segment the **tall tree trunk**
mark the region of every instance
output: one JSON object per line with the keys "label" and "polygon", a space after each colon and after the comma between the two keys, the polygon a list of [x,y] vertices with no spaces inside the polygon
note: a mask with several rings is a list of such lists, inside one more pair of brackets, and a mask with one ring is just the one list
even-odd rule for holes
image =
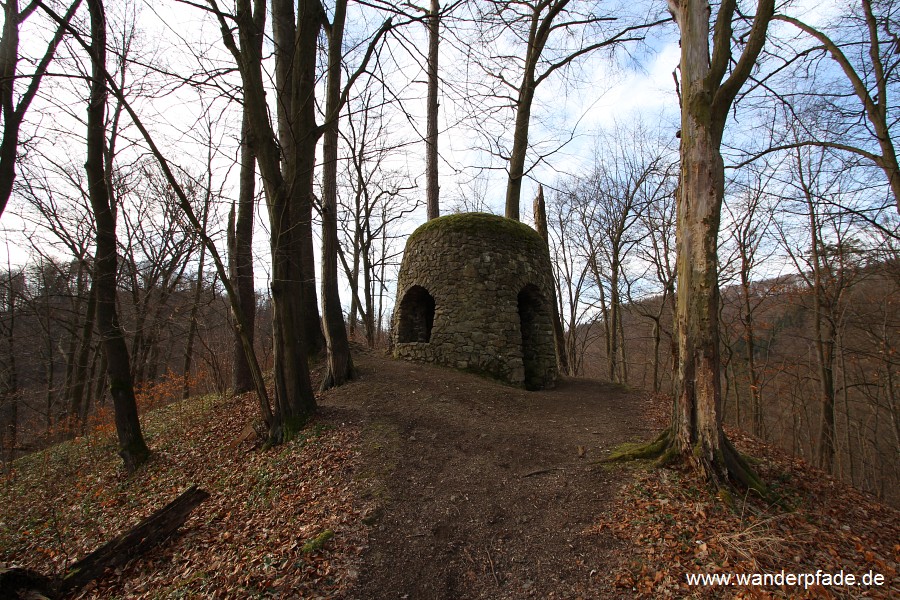
{"label": "tall tree trunk", "polygon": [[431,0],[428,15],[428,22],[429,44],[427,69],[428,73],[427,110],[426,155],[427,216],[428,220],[434,219],[440,216],[438,168],[438,72],[440,29],[440,9],[439,0]]}
{"label": "tall tree trunk", "polygon": [[519,92],[519,96],[516,103],[516,117],[514,129],[513,145],[510,157],[508,182],[505,209],[505,217],[519,221],[520,215],[520,203],[522,183],[525,170],[525,163],[528,145],[528,135],[532,103],[534,95],[534,83],[528,79],[526,75]]}
{"label": "tall tree trunk", "polygon": [[618,359],[620,379],[619,382],[627,385],[629,380],[629,373],[626,352],[624,328],[624,320],[622,316],[621,304],[619,305],[618,324],[617,334],[619,339],[618,347],[619,349],[619,361]]}
{"label": "tall tree trunk", "polygon": [[[371,261],[371,242],[367,241],[364,245],[362,255],[362,265],[365,311],[363,315],[367,347],[374,348],[376,344],[376,321],[375,319],[373,279],[373,267]],[[380,325],[381,321],[381,317],[379,313],[378,324]],[[367,234],[367,240],[372,239]],[[382,307],[379,301],[379,309]]]}
{"label": "tall tree trunk", "polygon": [[[275,412],[269,412],[267,393],[258,368],[254,368],[254,382],[257,388],[262,412],[270,431],[270,442],[277,443],[284,439],[285,427],[294,428],[316,407],[310,383],[302,330],[296,326],[290,300],[299,287],[294,279],[297,270],[290,268],[292,247],[290,238],[293,228],[290,207],[293,196],[282,170],[282,154],[286,157],[284,167],[288,166],[293,145],[281,146],[270,122],[262,72],[261,38],[264,34],[265,16],[265,3],[260,0],[237,0],[235,22],[238,29],[239,45],[232,36],[228,23],[220,16],[223,40],[238,64],[244,89],[244,108],[250,125],[248,143],[256,157],[263,182],[270,222],[270,247],[272,266],[273,348],[275,384]],[[293,56],[294,39],[283,39],[278,23],[274,23],[276,56],[290,61]],[[242,327],[240,333],[242,344],[249,360],[254,354],[251,342]],[[279,92],[277,102],[280,111],[285,109],[287,99]],[[276,77],[276,87],[280,90],[289,83]],[[283,2],[276,2],[273,11],[276,15]],[[279,130],[281,130],[281,115],[279,111]],[[284,95],[293,96],[285,90]]]}
{"label": "tall tree trunk", "polygon": [[90,362],[96,311],[96,296],[93,277],[88,292],[88,298],[81,330],[77,354],[75,359],[71,386],[68,392],[69,414],[78,421],[79,431],[83,432],[85,412],[84,408],[85,388],[87,381]]}
{"label": "tall tree trunk", "polygon": [[725,0],[719,5],[713,39],[713,52],[710,56],[710,5],[707,0],[670,0],[669,6],[681,31],[681,175],[677,198],[677,291],[676,320],[678,344],[677,388],[672,425],[657,441],[633,455],[662,455],[665,461],[677,457],[703,472],[708,481],[726,497],[733,483],[767,494],[766,488],[727,439],[723,430],[719,343],[719,300],[717,246],[721,207],[724,195],[724,168],[720,147],[728,112],[738,92],[749,76],[762,48],[774,8],[774,0],[759,0],[752,27],[745,39],[743,53],[735,64],[732,57],[732,24],[736,11],[736,0]]}
{"label": "tall tree trunk", "polygon": [[8,358],[8,363],[4,373],[4,377],[0,384],[2,388],[0,396],[0,452],[5,452],[4,456],[0,458],[11,465],[16,456],[18,427],[18,404],[19,400],[18,373],[16,362],[15,327],[16,317],[16,282],[19,278],[8,268],[8,291],[7,302],[4,308],[9,313],[9,324],[5,335],[6,351]]}
{"label": "tall tree trunk", "polygon": [[[204,270],[206,254],[206,248],[205,244],[201,244],[199,261],[193,302],[191,307],[189,327],[185,350],[182,370],[183,376],[182,395],[182,399],[189,399],[191,388],[191,375],[194,347],[194,340],[197,334],[197,320],[199,312],[199,306],[202,299]],[[206,218],[208,214],[208,201],[204,216],[204,228],[206,224]]]}
{"label": "tall tree trunk", "polygon": [[324,12],[319,0],[300,0],[295,11],[293,0],[274,0],[272,4],[276,79],[279,153],[282,159],[285,201],[285,206],[277,209],[282,213],[276,216],[284,226],[279,230],[277,244],[284,247],[288,262],[281,285],[289,287],[290,292],[281,296],[282,312],[288,309],[292,313],[289,318],[298,330],[282,336],[288,343],[300,343],[307,356],[319,356],[325,347],[318,306],[313,245],[312,218],[315,153],[319,133],[315,121],[315,70],[318,32],[324,20]]}
{"label": "tall tree trunk", "polygon": [[295,323],[302,329],[302,343],[307,356],[320,356],[326,345],[320,317],[315,272],[314,241],[312,225],[316,149],[321,132],[315,118],[316,57],[319,32],[326,19],[323,7],[318,0],[300,0],[298,4],[298,26],[295,51],[294,68],[295,88],[293,122],[295,137],[295,158],[293,169],[289,173],[293,195],[290,206],[290,217],[293,229],[290,242],[293,247],[291,264],[292,280],[299,283],[299,292],[292,297]]}
{"label": "tall tree trunk", "polygon": [[106,358],[110,394],[113,400],[120,455],[127,471],[132,472],[148,458],[150,452],[145,442],[141,431],[132,381],[127,347],[118,320],[116,308],[117,266],[115,221],[111,209],[104,164],[105,116],[107,93],[106,76],[106,23],[102,0],[88,0],[91,23],[91,52],[92,74],[87,124],[87,160],[85,165],[90,201],[94,215],[96,232],[95,277],[97,323]]}
{"label": "tall tree trunk", "polygon": [[344,22],[346,14],[346,0],[336,0],[333,21],[329,29],[328,66],[326,89],[326,122],[324,126],[323,154],[322,219],[322,292],[324,311],[325,334],[327,345],[327,370],[321,385],[322,391],[342,384],[354,376],[353,364],[339,295],[338,276],[337,191],[338,127],[341,105],[341,76]]}
{"label": "tall tree trunk", "polygon": [[754,435],[761,439],[763,435],[763,423],[760,386],[755,361],[755,341],[753,312],[751,304],[750,260],[746,248],[742,246],[740,250],[741,256],[741,286],[743,298],[743,314],[741,318],[744,330],[746,366],[748,373],[748,384],[751,403],[752,429]]}
{"label": "tall tree trunk", "polygon": [[[233,226],[228,228],[232,238],[229,244],[230,272],[238,298],[238,310],[242,318],[236,320],[243,324],[244,332],[252,345],[255,335],[256,297],[254,284],[252,244],[255,204],[256,158],[249,144],[250,124],[247,112],[244,111],[242,124],[239,187],[239,195],[235,220]],[[232,386],[235,395],[254,390],[253,374],[243,346],[240,333],[236,331],[233,351],[234,361]],[[233,320],[238,316],[232,315]]]}
{"label": "tall tree trunk", "polygon": [[652,338],[653,336],[653,353],[652,357],[653,379],[653,392],[658,393],[660,389],[659,374],[659,359],[661,339],[661,333],[660,318],[657,317],[653,319]]}
{"label": "tall tree trunk", "polygon": [[[522,182],[525,172],[525,163],[527,152],[531,109],[539,79],[537,73],[538,62],[553,28],[554,20],[565,10],[568,0],[558,0],[553,2],[547,1],[538,2],[529,6],[532,12],[530,20],[526,54],[524,58],[524,70],[516,101],[516,116],[513,134],[513,145],[510,156],[509,175],[506,198],[505,216],[518,221],[520,217],[520,202]],[[549,69],[539,77],[543,79],[550,73]],[[547,13],[542,17],[541,12],[547,8]]]}
{"label": "tall tree trunk", "polygon": [[818,444],[816,448],[816,456],[820,469],[830,473],[834,472],[835,446],[835,391],[834,366],[836,335],[836,327],[834,319],[835,302],[826,288],[827,257],[823,256],[825,244],[820,237],[820,229],[817,217],[815,199],[807,181],[798,155],[799,182],[805,196],[810,232],[810,261],[812,265],[812,282],[814,333],[814,339],[819,377],[821,411],[818,432]]}
{"label": "tall tree trunk", "polygon": [[[722,429],[718,310],[719,298],[716,247],[722,197],[724,193],[724,169],[719,150],[719,140],[715,138],[708,109],[701,100],[685,97],[682,121],[682,180],[678,203],[678,225],[677,246],[678,266],[677,321],[679,360],[677,375],[679,385],[674,432],[679,449],[684,455],[693,455],[710,477],[720,481],[727,481],[727,467],[722,459],[725,444]],[[682,51],[682,70],[686,85],[696,85],[690,75]],[[692,31],[682,23],[683,44]],[[693,107],[692,100],[706,109],[705,113]]]}
{"label": "tall tree trunk", "polygon": [[[263,154],[257,153],[264,179],[271,188],[267,191],[271,223],[272,281],[276,407],[276,425],[272,432],[272,442],[279,442],[294,431],[316,409],[310,381],[307,356],[321,350],[316,338],[322,338],[316,298],[314,270],[308,267],[312,261],[311,220],[315,151],[318,136],[315,121],[315,72],[317,36],[324,17],[317,0],[302,0],[298,6],[296,38],[282,43],[292,48],[291,97],[295,100],[290,112],[292,136],[281,142],[292,148],[285,163],[286,177],[282,178],[270,164],[273,160],[267,154],[265,170],[263,166]],[[263,95],[256,110],[266,120]],[[277,167],[277,149],[272,138],[271,150]],[[258,94],[265,94],[260,80]],[[315,310],[309,310],[310,297]],[[312,284],[312,297],[308,292]]]}
{"label": "tall tree trunk", "polygon": [[[553,293],[553,298],[548,299],[551,304],[551,316],[553,325],[554,341],[558,365],[562,373],[568,375],[569,369],[565,346],[565,337],[554,286]],[[549,236],[543,188],[540,184],[533,206],[533,211],[536,229],[548,247],[549,253]]]}
{"label": "tall tree trunk", "polygon": [[610,272],[610,298],[607,325],[608,353],[608,377],[611,382],[621,382],[618,362],[619,346],[619,321],[620,317],[619,313],[620,309],[619,292],[618,288],[619,284],[619,265],[617,259],[618,253],[616,249],[613,249],[613,255],[614,259],[611,263]]}

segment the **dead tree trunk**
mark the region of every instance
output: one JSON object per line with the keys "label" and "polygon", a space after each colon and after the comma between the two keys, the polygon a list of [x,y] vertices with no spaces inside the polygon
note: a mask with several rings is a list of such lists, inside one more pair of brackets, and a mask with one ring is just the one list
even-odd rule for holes
{"label": "dead tree trunk", "polygon": [[[554,331],[554,341],[558,365],[562,373],[569,375],[569,370],[568,361],[565,346],[565,337],[554,287],[554,296],[551,300],[551,314]],[[533,212],[537,231],[547,245],[549,250],[549,236],[543,190],[543,186],[539,186],[537,195],[533,204]]]}
{"label": "dead tree trunk", "polygon": [[144,519],[133,528],[100,547],[72,565],[61,578],[55,579],[27,569],[16,568],[0,569],[0,598],[17,598],[21,597],[38,598],[59,598],[75,593],[89,583],[103,575],[106,570],[124,565],[133,559],[141,556],[167,539],[181,527],[195,508],[210,496],[207,492],[192,486],[173,501]]}
{"label": "dead tree trunk", "polygon": [[91,581],[99,577],[108,569],[123,565],[133,559],[142,555],[171,536],[176,530],[184,524],[192,511],[209,497],[209,494],[193,485],[174,500],[162,508],[156,511],[127,532],[118,536],[75,563],[69,568],[59,583],[60,594],[68,594],[78,590]]}

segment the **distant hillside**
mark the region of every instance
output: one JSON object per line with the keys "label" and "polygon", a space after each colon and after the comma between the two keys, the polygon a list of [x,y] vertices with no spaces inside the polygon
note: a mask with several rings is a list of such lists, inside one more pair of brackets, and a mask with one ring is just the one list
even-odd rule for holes
{"label": "distant hillside", "polygon": [[[834,321],[835,334],[831,337],[826,326],[821,331],[825,343],[832,342],[834,354],[832,372],[834,381],[836,466],[835,476],[898,505],[900,501],[900,293],[900,263],[888,262],[833,276],[824,287],[824,301],[833,305],[821,319]],[[762,437],[799,457],[815,462],[822,411],[821,371],[817,357],[814,295],[799,275],[752,283],[749,296],[753,317],[754,355],[763,420]],[[740,285],[729,285],[721,290],[723,383],[727,421],[750,433],[753,429],[747,338],[744,323],[747,305]],[[653,323],[647,316],[659,312],[659,298],[652,298],[625,307],[623,321],[628,384],[649,391],[653,386]],[[603,322],[577,332],[592,339],[584,359],[585,375],[607,378]],[[671,310],[662,310],[659,380],[660,391],[672,392],[673,357]]]}

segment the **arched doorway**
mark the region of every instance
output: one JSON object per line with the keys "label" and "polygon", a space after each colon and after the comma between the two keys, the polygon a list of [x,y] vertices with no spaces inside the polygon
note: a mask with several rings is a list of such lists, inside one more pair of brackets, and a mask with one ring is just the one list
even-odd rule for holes
{"label": "arched doorway", "polygon": [[536,285],[528,284],[518,293],[518,311],[520,323],[524,372],[524,385],[529,391],[544,388],[544,374],[541,369],[541,362],[539,348],[540,333],[539,328],[540,316],[545,310],[544,299]]}
{"label": "arched doorway", "polygon": [[435,311],[435,300],[425,288],[415,285],[408,290],[401,301],[399,309],[398,336],[398,343],[422,342],[430,343]]}

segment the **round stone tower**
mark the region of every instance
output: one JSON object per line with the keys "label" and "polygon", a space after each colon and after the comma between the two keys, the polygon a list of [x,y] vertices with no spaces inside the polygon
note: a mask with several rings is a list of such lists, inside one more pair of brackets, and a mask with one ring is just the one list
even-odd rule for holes
{"label": "round stone tower", "polygon": [[511,384],[534,390],[554,386],[558,376],[551,316],[554,286],[548,248],[536,231],[517,221],[483,213],[468,213],[447,216],[432,220],[419,227],[408,239],[399,275],[393,326],[394,357],[425,362],[433,362],[489,376]]}

